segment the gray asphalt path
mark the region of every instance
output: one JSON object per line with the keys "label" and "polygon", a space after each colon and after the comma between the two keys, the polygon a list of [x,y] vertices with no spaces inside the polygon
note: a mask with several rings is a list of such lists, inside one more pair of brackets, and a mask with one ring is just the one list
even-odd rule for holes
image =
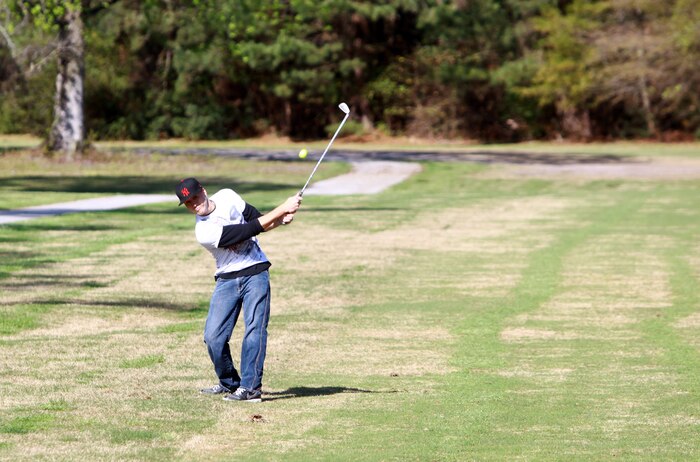
{"label": "gray asphalt path", "polygon": [[[573,152],[564,154],[479,151],[423,151],[341,150],[330,151],[325,158],[330,161],[341,161],[350,162],[353,168],[350,173],[329,179],[311,183],[304,195],[374,194],[382,191],[406,179],[421,169],[420,161],[493,163],[517,166],[519,174],[526,174],[535,168],[537,174],[542,174],[543,169],[557,173],[570,170],[591,170],[608,172],[612,170],[643,168],[659,170],[657,166],[645,166],[647,161],[622,157],[612,154],[593,156]],[[0,212],[0,225],[34,218],[88,211],[111,210],[159,202],[175,201],[172,195],[121,195],[116,196],[40,206]],[[177,155],[183,154],[228,156],[249,159],[287,161],[292,162],[299,161],[296,150],[272,150],[229,148],[222,149],[210,148],[190,148],[183,149],[151,148],[127,149],[133,153]],[[317,159],[321,152],[311,152],[306,162]],[[108,151],[122,151],[117,148]]]}
{"label": "gray asphalt path", "polygon": [[305,191],[304,195],[341,195],[364,194],[375,194],[403,181],[421,170],[420,164],[416,163],[385,161],[365,161],[363,162],[352,162],[352,171],[346,174],[313,183]]}
{"label": "gray asphalt path", "polygon": [[[380,192],[404,180],[421,169],[419,164],[413,163],[390,161],[365,161],[361,162],[351,162],[353,168],[350,173],[326,180],[311,183],[304,195],[329,195],[374,194]],[[80,212],[112,210],[160,202],[171,202],[176,205],[177,201],[174,195],[122,195],[37,206],[5,211],[0,211],[0,225],[32,219]]]}
{"label": "gray asphalt path", "polygon": [[[423,161],[442,162],[470,162],[490,164],[539,164],[556,165],[626,163],[633,160],[613,154],[593,155],[575,152],[565,153],[530,152],[479,150],[442,150],[438,151],[422,150],[374,150],[370,149],[354,150],[335,148],[328,152],[324,160],[349,162],[372,161],[417,162]],[[225,156],[249,159],[287,161],[300,161],[297,150],[290,149],[202,148],[189,147],[182,148],[147,147],[145,148],[108,148],[104,150],[113,152],[126,151],[138,154],[191,155],[210,155]],[[309,152],[309,156],[304,162],[319,159],[322,150]]]}
{"label": "gray asphalt path", "polygon": [[176,206],[177,200],[174,195],[141,195],[121,195],[81,200],[70,202],[58,203],[24,208],[11,210],[0,211],[0,224],[4,224],[18,222],[31,219],[80,212],[103,211],[161,202],[171,202]]}

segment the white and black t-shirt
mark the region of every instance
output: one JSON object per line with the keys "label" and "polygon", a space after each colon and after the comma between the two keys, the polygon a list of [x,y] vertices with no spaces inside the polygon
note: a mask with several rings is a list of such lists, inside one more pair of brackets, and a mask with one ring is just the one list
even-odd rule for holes
{"label": "white and black t-shirt", "polygon": [[270,265],[267,258],[260,247],[256,235],[264,231],[257,218],[262,215],[256,209],[245,202],[240,196],[230,189],[223,189],[209,197],[216,205],[215,210],[209,215],[196,217],[195,233],[197,241],[212,254],[216,262],[215,278],[247,274],[246,270],[251,269],[266,270]]}

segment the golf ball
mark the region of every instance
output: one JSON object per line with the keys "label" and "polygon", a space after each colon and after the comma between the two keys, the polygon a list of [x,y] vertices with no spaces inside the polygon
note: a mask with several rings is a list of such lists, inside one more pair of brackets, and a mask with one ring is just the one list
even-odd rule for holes
{"label": "golf ball", "polygon": [[306,158],[308,153],[307,149],[304,148],[300,150],[298,156],[302,159]]}

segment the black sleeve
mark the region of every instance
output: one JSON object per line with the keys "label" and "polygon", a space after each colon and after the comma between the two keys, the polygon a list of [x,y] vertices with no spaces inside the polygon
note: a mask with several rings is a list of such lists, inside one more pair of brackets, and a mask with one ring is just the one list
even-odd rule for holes
{"label": "black sleeve", "polygon": [[228,247],[244,241],[264,231],[263,227],[257,219],[247,223],[223,226],[222,234],[217,247],[222,248]]}
{"label": "black sleeve", "polygon": [[255,207],[247,203],[246,202],[245,207],[243,212],[243,216],[246,221],[247,222],[251,222],[256,219],[263,215],[262,214],[262,213],[258,211]]}

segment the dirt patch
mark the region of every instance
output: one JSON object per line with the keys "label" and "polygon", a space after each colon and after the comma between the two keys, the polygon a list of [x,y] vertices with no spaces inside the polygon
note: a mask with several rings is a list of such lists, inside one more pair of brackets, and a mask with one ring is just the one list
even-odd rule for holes
{"label": "dirt patch", "polygon": [[570,368],[542,368],[531,365],[522,365],[519,367],[498,372],[498,376],[510,378],[533,379],[545,383],[555,383],[564,382],[574,370]]}
{"label": "dirt patch", "polygon": [[674,327],[681,329],[700,329],[700,313],[695,313],[681,319],[674,323]]}
{"label": "dirt patch", "polygon": [[507,342],[519,342],[533,340],[570,340],[582,338],[580,334],[542,329],[515,327],[517,328],[506,328],[501,333],[501,339]]}

